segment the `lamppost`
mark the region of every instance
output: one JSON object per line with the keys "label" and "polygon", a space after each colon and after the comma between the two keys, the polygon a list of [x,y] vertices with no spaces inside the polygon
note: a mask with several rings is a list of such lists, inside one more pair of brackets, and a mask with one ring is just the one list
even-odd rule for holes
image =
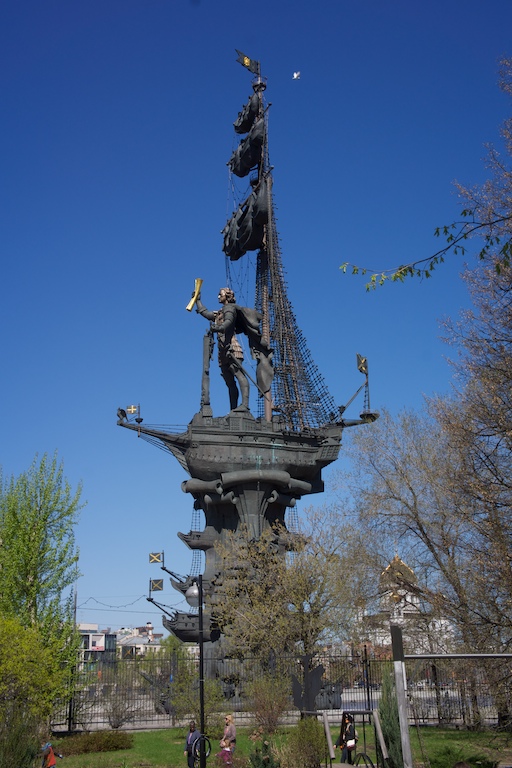
{"label": "lamppost", "polygon": [[203,600],[203,591],[202,576],[201,574],[194,578],[192,585],[185,591],[185,597],[188,603],[193,607],[198,607],[199,631],[199,687],[200,709],[200,729],[201,737],[199,741],[199,768],[206,768],[205,736],[204,733],[205,728],[204,717],[204,651]]}

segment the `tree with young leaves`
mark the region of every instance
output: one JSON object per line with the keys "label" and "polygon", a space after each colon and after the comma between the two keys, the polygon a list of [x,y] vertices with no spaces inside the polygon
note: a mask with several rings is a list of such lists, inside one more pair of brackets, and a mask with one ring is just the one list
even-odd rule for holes
{"label": "tree with young leaves", "polygon": [[73,660],[77,642],[73,613],[72,587],[78,576],[78,551],[75,544],[74,531],[80,507],[81,487],[73,491],[56,456],[50,457],[44,455],[40,460],[36,458],[28,470],[3,482],[0,487],[0,615],[16,617],[25,626],[37,630],[42,645],[52,649],[62,662]]}
{"label": "tree with young leaves", "polygon": [[222,598],[214,610],[225,637],[227,648],[257,655],[271,651],[277,655],[285,653],[314,654],[329,635],[338,630],[341,614],[341,605],[345,597],[341,584],[347,541],[343,528],[329,510],[311,511],[305,529],[295,539],[295,551],[287,555],[282,551],[278,532],[268,529],[259,540],[252,540],[247,532],[233,534],[225,545],[218,549],[224,561],[224,581],[222,585]]}
{"label": "tree with young leaves", "polygon": [[55,695],[62,692],[66,679],[66,671],[59,663],[59,659],[51,648],[42,646],[37,628],[26,627],[18,619],[1,616],[0,621],[0,722],[0,768],[9,768],[14,764],[19,768],[32,768],[34,759],[39,749],[39,735],[43,735],[43,728],[50,714]]}
{"label": "tree with young leaves", "polygon": [[[510,266],[512,259],[512,116],[504,121],[500,132],[504,146],[504,156],[491,144],[487,145],[487,166],[491,176],[482,186],[471,188],[454,182],[463,202],[460,220],[435,229],[434,235],[445,239],[445,245],[432,255],[372,274],[366,287],[369,291],[388,281],[399,282],[414,276],[429,278],[434,270],[450,255],[465,255],[468,250],[468,241],[474,237],[480,237],[484,242],[478,253],[478,259],[485,260],[492,256],[497,273]],[[500,61],[499,86],[507,95],[512,96],[512,58],[505,58]],[[353,274],[369,274],[372,270],[346,262],[341,267],[343,272],[349,271]]]}
{"label": "tree with young leaves", "polygon": [[[52,704],[63,692],[64,681],[69,681],[80,639],[74,623],[72,586],[78,577],[78,553],[73,536],[80,506],[81,487],[73,491],[56,456],[44,455],[39,461],[37,457],[27,471],[0,483],[0,615],[2,619],[2,661],[1,678],[8,687],[0,690],[0,704],[4,695],[8,700],[9,732],[15,732],[28,743],[32,743],[39,730],[46,727]],[[9,743],[9,733],[1,733],[0,750]],[[16,649],[12,654],[7,648]]]}

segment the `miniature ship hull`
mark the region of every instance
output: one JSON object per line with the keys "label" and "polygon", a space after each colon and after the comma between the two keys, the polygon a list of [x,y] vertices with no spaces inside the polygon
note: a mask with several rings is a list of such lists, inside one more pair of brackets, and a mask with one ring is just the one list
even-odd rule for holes
{"label": "miniature ship hull", "polygon": [[[163,626],[169,631],[173,633],[177,638],[183,642],[198,642],[199,638],[199,619],[198,614],[183,612],[176,612],[172,618],[162,617]],[[219,639],[220,635],[219,630],[213,627],[209,615],[204,615],[203,642],[214,642]]]}
{"label": "miniature ship hull", "polygon": [[205,482],[213,483],[211,490],[216,492],[220,480],[223,490],[222,477],[242,472],[251,473],[255,480],[273,477],[269,473],[277,471],[289,474],[289,480],[276,476],[277,484],[286,485],[295,498],[309,493],[322,492],[321,470],[337,459],[340,449],[342,426],[334,425],[298,432],[285,431],[278,422],[257,421],[248,413],[241,414],[233,412],[224,417],[203,417],[200,413],[195,415],[186,432],[173,433],[158,429],[121,421],[120,425],[138,432],[141,436],[166,448],[175,456],[192,478]]}

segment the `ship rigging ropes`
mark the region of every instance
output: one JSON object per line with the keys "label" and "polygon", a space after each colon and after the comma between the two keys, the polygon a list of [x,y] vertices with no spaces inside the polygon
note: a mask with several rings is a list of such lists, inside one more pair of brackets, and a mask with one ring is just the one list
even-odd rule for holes
{"label": "ship rigging ropes", "polygon": [[[233,285],[235,281],[233,263],[241,260],[246,263],[248,251],[257,251],[255,280],[256,286],[255,305],[268,325],[269,344],[273,351],[274,379],[272,385],[273,412],[279,415],[287,427],[293,431],[321,427],[337,419],[339,410],[327,389],[325,382],[313,360],[305,339],[297,323],[287,291],[274,213],[271,170],[268,147],[268,108],[264,105],[263,92],[266,86],[258,75],[253,84],[254,92],[240,112],[233,126],[238,135],[246,134],[234,151],[228,163],[232,187],[236,177],[242,179],[249,176],[250,188],[237,199],[243,199],[224,228],[223,250],[225,254],[228,284]],[[263,415],[264,403],[261,397],[258,404],[259,416]]]}

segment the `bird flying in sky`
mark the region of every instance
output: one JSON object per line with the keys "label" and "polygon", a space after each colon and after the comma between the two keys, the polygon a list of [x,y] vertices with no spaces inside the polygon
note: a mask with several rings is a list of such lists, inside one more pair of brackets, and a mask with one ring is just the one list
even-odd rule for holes
{"label": "bird flying in sky", "polygon": [[293,73],[292,79],[296,80],[300,79],[300,71],[298,71]]}

